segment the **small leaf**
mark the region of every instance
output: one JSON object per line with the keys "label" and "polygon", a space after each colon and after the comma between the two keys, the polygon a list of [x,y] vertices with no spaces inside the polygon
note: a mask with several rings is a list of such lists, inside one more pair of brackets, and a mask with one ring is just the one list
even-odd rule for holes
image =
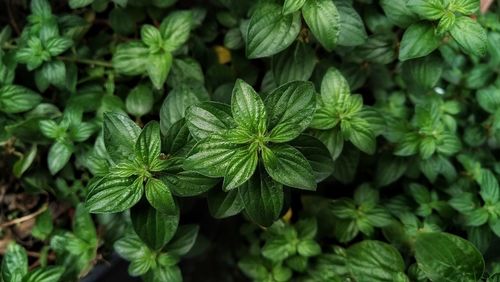
{"label": "small leaf", "polygon": [[162,22],[160,26],[160,31],[163,37],[166,42],[166,51],[170,52],[178,49],[188,40],[191,28],[192,28],[193,16],[191,11],[177,11],[168,15]]}
{"label": "small leaf", "polygon": [[92,185],[89,189],[85,203],[88,210],[92,213],[109,213],[120,212],[130,208],[136,204],[142,197],[144,188],[141,177],[135,179],[132,177],[126,178],[116,177],[111,175],[110,174]]}
{"label": "small leaf", "polygon": [[207,102],[189,107],[186,112],[186,120],[191,134],[198,140],[211,136],[215,134],[220,134],[226,132],[226,130],[236,126],[235,121],[233,120],[229,106],[220,103],[210,102]]}
{"label": "small leaf", "polygon": [[252,87],[242,80],[238,79],[235,84],[232,95],[231,102],[231,111],[234,119],[238,126],[246,129],[250,132],[256,134],[263,134],[266,129],[266,112],[262,100]]}
{"label": "small leaf", "polygon": [[441,39],[436,33],[433,26],[430,23],[420,22],[411,25],[405,32],[401,41],[399,53],[399,60],[404,61],[411,59],[425,56],[429,54],[433,51],[438,48],[441,43]]}
{"label": "small leaf", "polygon": [[22,86],[14,85],[5,85],[0,87],[0,112],[9,113],[18,113],[27,111],[33,108],[41,102],[42,98],[40,95],[29,89]]}
{"label": "small leaf", "polygon": [[250,178],[254,173],[256,169],[258,161],[258,154],[257,150],[250,148],[237,148],[234,152],[228,162],[227,165],[224,177],[223,188],[226,192],[240,186]]}
{"label": "small leaf", "polygon": [[161,52],[157,54],[149,54],[147,61],[146,70],[150,78],[153,85],[157,89],[162,89],[164,84],[167,79],[170,70],[172,65],[173,58],[171,53]]}
{"label": "small leaf", "polygon": [[326,50],[331,51],[336,45],[340,32],[340,15],[333,1],[327,0],[307,0],[303,7],[302,11],[304,19],[314,36]]}
{"label": "small leaf", "polygon": [[411,0],[406,3],[410,10],[422,17],[423,19],[432,20],[437,20],[441,18],[445,13],[445,9],[443,1],[439,0]]}
{"label": "small leaf", "polygon": [[165,183],[160,180],[154,178],[150,178],[147,182],[145,186],[145,191],[146,197],[148,201],[154,208],[160,212],[168,215],[172,215],[178,212],[175,201],[172,194],[170,190]]}
{"label": "small leaf", "polygon": [[216,218],[224,218],[232,216],[237,214],[241,212],[244,208],[242,200],[237,189],[226,192],[222,191],[219,189],[213,189],[207,194],[208,206],[211,215]]}
{"label": "small leaf", "polygon": [[62,266],[50,266],[42,268],[38,268],[30,272],[24,277],[23,282],[55,282],[59,281],[63,274],[65,270],[66,269]]}
{"label": "small leaf", "polygon": [[129,159],[134,155],[134,150],[136,141],[141,131],[140,127],[135,124],[128,116],[120,113],[104,113],[103,133],[104,143],[108,153],[114,161],[118,163],[122,160]]}
{"label": "small leaf", "polygon": [[469,54],[479,56],[484,56],[487,51],[487,35],[485,30],[480,24],[473,20],[469,17],[464,16],[456,17],[455,23],[450,30],[450,33],[455,40],[464,51]]}
{"label": "small leaf", "polygon": [[126,108],[128,113],[137,117],[140,117],[150,112],[153,108],[154,98],[153,94],[152,89],[145,84],[140,84],[132,89],[128,95],[125,102]]}
{"label": "small leaf", "polygon": [[184,225],[179,227],[175,235],[169,243],[165,248],[168,253],[179,256],[182,256],[188,253],[194,245],[198,236],[199,230],[199,226],[195,225]]}
{"label": "small leaf", "polygon": [[295,12],[300,10],[304,4],[307,0],[285,0],[282,11],[284,15],[287,15]]}
{"label": "small leaf", "polygon": [[23,277],[28,273],[28,259],[27,254],[24,248],[19,245],[15,243],[10,243],[7,247],[6,253],[3,257],[1,267],[1,277],[3,281],[16,282],[22,282]]}
{"label": "small leaf", "polygon": [[151,121],[143,128],[139,136],[135,145],[135,153],[139,161],[150,168],[155,161],[158,160],[161,151],[161,147],[160,130],[159,123],[155,121]]}
{"label": "small leaf", "polygon": [[50,148],[47,159],[49,170],[53,176],[62,169],[68,162],[70,158],[73,153],[74,147],[72,143],[69,143],[57,141],[57,142],[53,144]]}

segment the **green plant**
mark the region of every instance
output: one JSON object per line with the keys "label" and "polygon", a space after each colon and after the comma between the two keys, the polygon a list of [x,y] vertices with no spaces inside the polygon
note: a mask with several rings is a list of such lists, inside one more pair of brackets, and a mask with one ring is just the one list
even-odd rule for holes
{"label": "green plant", "polygon": [[146,0],[3,1],[0,16],[0,176],[0,282],[41,282],[78,281],[117,255],[128,262],[128,274],[146,281],[295,281],[306,282],[339,281],[498,281],[500,267],[497,248],[500,234],[500,163],[497,157],[500,145],[500,26],[498,2],[471,0],[214,0],[206,1]]}

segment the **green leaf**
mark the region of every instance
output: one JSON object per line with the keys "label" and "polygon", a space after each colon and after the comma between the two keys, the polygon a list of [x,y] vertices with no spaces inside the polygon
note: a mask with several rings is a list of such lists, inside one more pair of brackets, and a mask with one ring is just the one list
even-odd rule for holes
{"label": "green leaf", "polygon": [[92,218],[83,203],[79,203],[76,207],[74,216],[72,224],[72,228],[75,235],[76,236],[81,239],[88,243],[93,247],[97,247],[97,233]]}
{"label": "green leaf", "polygon": [[196,196],[202,194],[206,192],[216,185],[219,181],[219,179],[209,178],[195,172],[191,171],[182,171],[175,174],[167,174],[159,178],[171,189],[171,190],[174,195],[182,197],[189,197]]}
{"label": "green leaf", "polygon": [[231,111],[228,105],[212,102],[206,102],[196,105],[190,106],[186,111],[186,120],[190,131],[193,136],[194,137],[199,140],[207,137],[226,132],[226,130],[236,126],[235,122],[230,113]]}
{"label": "green leaf", "polygon": [[454,235],[446,233],[418,233],[415,244],[415,257],[419,267],[426,275],[430,280],[437,281],[474,281],[478,280],[482,277],[484,269],[484,261],[482,255],[471,243],[466,240]]}
{"label": "green leaf", "polygon": [[42,213],[38,216],[37,216],[35,224],[32,230],[32,236],[36,238],[41,240],[45,240],[52,232],[53,229],[52,216],[50,209],[48,209]]}
{"label": "green leaf", "polygon": [[169,266],[167,267],[158,267],[154,269],[151,271],[147,272],[144,278],[146,281],[155,282],[161,282],[165,281],[172,282],[182,282],[182,277],[180,268],[177,266]]}
{"label": "green leaf", "polygon": [[187,108],[199,102],[206,101],[209,99],[208,92],[202,84],[194,82],[192,82],[188,85],[181,84],[171,90],[165,99],[160,109],[160,125],[162,133],[166,133],[171,126],[185,116]]}
{"label": "green leaf", "polygon": [[340,16],[340,31],[338,39],[336,44],[343,46],[356,46],[361,45],[365,42],[368,37],[362,19],[358,13],[351,4],[346,1],[336,1],[335,4]]}
{"label": "green leaf", "polygon": [[260,135],[264,134],[266,127],[266,112],[262,100],[252,87],[242,80],[238,79],[235,84],[232,94],[231,103],[231,111],[234,119],[238,126],[244,128],[253,134]]}
{"label": "green leaf", "polygon": [[298,136],[308,127],[312,120],[315,109],[315,101],[316,95],[312,83],[295,81],[281,86],[274,90],[266,97],[265,102],[268,118],[268,127],[270,130],[270,141],[280,143],[292,140]]}
{"label": "green leaf", "polygon": [[280,183],[291,187],[308,190],[316,190],[316,184],[314,174],[311,166],[300,152],[292,146],[284,144],[273,146],[263,151],[264,166],[266,170],[272,178],[274,180]]}
{"label": "green leaf", "polygon": [[46,49],[50,54],[53,57],[57,56],[61,54],[68,49],[73,45],[73,41],[71,39],[64,37],[56,37],[49,39],[46,43]]}
{"label": "green leaf", "polygon": [[258,169],[249,180],[242,185],[238,190],[242,201],[245,208],[245,212],[251,220],[263,226],[270,226],[279,216],[283,207],[284,201],[284,197],[283,188],[281,184],[275,181],[265,172],[263,168],[259,167]]}
{"label": "green leaf", "polygon": [[151,121],[143,128],[139,136],[135,145],[135,153],[139,161],[144,165],[150,168],[156,160],[158,160],[161,150],[161,145],[160,130],[159,123],[155,121]]}
{"label": "green leaf", "polygon": [[75,9],[81,8],[91,4],[95,1],[93,0],[69,0],[69,4],[70,8]]}
{"label": "green leaf", "polygon": [[488,203],[497,203],[500,199],[500,189],[498,181],[492,171],[485,169],[481,169],[481,172],[478,180],[477,181],[480,186],[480,194],[484,201]]}
{"label": "green leaf", "polygon": [[337,43],[340,32],[340,15],[333,1],[329,0],[307,0],[302,9],[302,13],[305,21],[315,37],[327,51],[331,51]]}
{"label": "green leaf", "polygon": [[491,114],[494,114],[499,107],[500,109],[500,92],[497,88],[490,86],[491,87],[484,88],[477,91],[476,98],[481,108]]}
{"label": "green leaf", "polygon": [[38,94],[31,90],[22,86],[14,85],[5,85],[0,87],[0,112],[9,113],[18,113],[27,111],[33,108],[37,105],[42,101],[42,97]]}
{"label": "green leaf", "polygon": [[170,190],[165,183],[160,180],[153,178],[149,178],[145,186],[145,191],[146,197],[148,201],[154,208],[160,212],[170,215],[178,213],[175,201],[172,194]]}
{"label": "green leaf", "polygon": [[118,163],[122,160],[129,159],[134,155],[134,150],[136,141],[138,138],[141,131],[140,127],[135,124],[128,116],[120,113],[104,113],[103,134],[104,142],[107,152],[114,161]]}
{"label": "green leaf", "polygon": [[135,233],[130,233],[118,240],[114,244],[114,250],[122,257],[130,261],[145,259],[150,251],[148,248],[140,239]]}
{"label": "green leaf", "polygon": [[229,142],[218,136],[213,136],[202,140],[198,143],[195,146],[189,154],[183,164],[184,170],[191,170],[209,177],[222,177],[225,175],[227,166],[233,155],[236,149],[240,148],[240,145]]}
{"label": "green leaf", "polygon": [[143,201],[131,208],[130,215],[134,230],[139,237],[147,246],[153,250],[159,250],[173,237],[177,229],[179,221],[179,216],[178,209],[176,214],[169,215],[161,212],[156,209],[151,207],[147,202]]}
{"label": "green leaf", "polygon": [[380,3],[381,6],[388,19],[397,26],[405,28],[417,20],[417,16],[408,8],[406,4],[407,0],[381,0]]}
{"label": "green leaf", "polygon": [[320,254],[321,254],[321,247],[318,243],[311,239],[305,239],[307,240],[300,241],[298,245],[297,246],[297,251],[301,256],[308,257],[316,256]]}
{"label": "green leaf", "polygon": [[40,70],[42,75],[47,82],[59,88],[64,88],[66,84],[67,76],[66,78],[67,73],[67,69],[65,63],[61,61],[52,61],[45,63]]}
{"label": "green leaf", "polygon": [[225,192],[219,189],[213,189],[207,194],[208,206],[211,215],[216,218],[224,218],[232,216],[237,214],[241,212],[244,208],[244,206],[238,190],[232,190],[228,192]]}
{"label": "green leaf", "polygon": [[453,38],[464,51],[470,55],[483,56],[487,53],[487,35],[485,29],[478,23],[469,17],[464,16],[456,17],[455,24],[450,28],[450,33]]}
{"label": "green leaf", "polygon": [[292,14],[286,15],[282,14],[282,9],[279,5],[272,3],[265,3],[257,7],[252,16],[249,23],[246,38],[246,53],[247,57],[252,59],[270,56],[278,53],[290,46],[299,34],[301,26],[300,17],[300,13],[296,12]]}
{"label": "green leaf", "polygon": [[194,245],[198,236],[199,230],[199,226],[190,224],[191,225],[184,225],[179,227],[175,235],[169,243],[165,248],[169,254],[180,256],[182,256],[188,253]]}
{"label": "green leaf", "polygon": [[441,37],[437,35],[433,27],[430,23],[420,22],[411,25],[405,32],[402,39],[400,44],[399,57],[400,61],[405,61],[411,59],[425,56],[429,54],[433,51],[438,48],[441,43]]}
{"label": "green leaf", "polygon": [[247,256],[238,261],[238,266],[239,268],[244,274],[253,279],[263,281],[268,278],[268,271],[264,265],[259,257]]}
{"label": "green leaf", "polygon": [[33,144],[29,149],[28,151],[24,153],[20,159],[16,161],[13,167],[13,174],[18,178],[20,178],[23,174],[25,172],[29,169],[35,159],[37,155],[38,149],[37,144]]}
{"label": "green leaf", "polygon": [[313,49],[307,44],[298,41],[283,52],[273,56],[271,67],[274,79],[277,85],[281,85],[290,82],[299,80],[302,81],[307,81],[311,76],[317,61],[317,59]]}
{"label": "green leaf", "polygon": [[56,141],[50,148],[47,159],[49,170],[53,176],[62,169],[68,162],[73,152],[74,148],[73,144],[71,143]]}
{"label": "green leaf", "polygon": [[38,268],[30,272],[24,277],[23,282],[55,282],[60,281],[61,278],[65,270],[66,269],[62,266],[50,266],[42,268]]}
{"label": "green leaf", "polygon": [[141,178],[136,178],[132,177],[124,178],[108,175],[90,187],[85,201],[87,209],[92,213],[111,213],[124,211],[135,205],[142,197],[144,188]]}
{"label": "green leaf", "polygon": [[443,72],[443,62],[440,56],[434,55],[429,55],[421,58],[410,60],[405,61],[402,66],[402,71],[403,79],[410,85],[414,85],[416,90],[417,89],[423,88],[424,91],[430,89],[436,85],[439,81]]}
{"label": "green leaf", "polygon": [[153,50],[157,51],[162,48],[163,39],[161,34],[159,30],[155,27],[151,25],[147,24],[141,26],[141,38],[142,42],[146,44],[148,46]]}
{"label": "green leaf", "polygon": [[315,176],[316,182],[320,182],[330,176],[333,170],[333,162],[328,150],[322,142],[317,139],[311,136],[307,135],[301,135],[289,143],[291,145],[302,153],[312,167]]}
{"label": "green leaf", "polygon": [[286,15],[291,14],[300,10],[307,0],[285,0],[284,3],[282,11],[284,15]]}
{"label": "green leaf", "polygon": [[2,281],[17,282],[22,282],[23,277],[28,273],[28,261],[27,254],[24,248],[19,245],[15,243],[10,243],[7,247],[6,253],[3,257],[1,267],[1,275]]}
{"label": "green leaf", "polygon": [[355,279],[360,282],[379,281],[393,281],[393,275],[400,273],[404,273],[405,265],[403,259],[397,249],[390,245],[379,241],[365,240],[352,246],[347,249],[347,265],[350,272]]}
{"label": "green leaf", "polygon": [[144,84],[140,84],[134,88],[133,88],[127,96],[125,103],[126,107],[128,113],[137,117],[140,117],[150,112],[153,108],[154,98],[152,90],[148,85]]}
{"label": "green leaf", "polygon": [[439,21],[437,29],[437,33],[440,35],[442,35],[449,31],[453,26],[455,24],[456,16],[455,14],[449,11],[446,11]]}
{"label": "green leaf", "polygon": [[448,8],[452,11],[461,13],[465,15],[468,15],[476,13],[479,10],[480,6],[480,1],[476,0],[451,0]]}
{"label": "green leaf", "polygon": [[172,65],[172,58],[173,60],[172,53],[162,52],[157,54],[149,54],[147,61],[146,70],[150,78],[153,85],[156,89],[162,89],[165,82],[169,73],[170,69]]}
{"label": "green leaf", "polygon": [[224,176],[223,189],[227,191],[234,189],[240,186],[249,179],[254,173],[256,169],[258,161],[258,150],[251,148],[246,148],[242,147],[235,150],[231,157],[228,161],[226,169]]}
{"label": "green leaf", "polygon": [[442,0],[411,0],[406,3],[410,10],[419,15],[421,18],[429,20],[437,20],[441,18],[445,12],[445,8],[444,4]]}
{"label": "green leaf", "polygon": [[163,38],[166,42],[165,50],[170,52],[178,49],[188,40],[190,32],[193,22],[193,16],[191,11],[177,11],[168,15],[162,22],[160,26],[160,31]]}
{"label": "green leaf", "polygon": [[135,41],[130,42],[118,45],[113,55],[112,62],[113,66],[118,73],[129,75],[138,75],[143,74],[146,70],[149,63],[149,51],[147,47],[141,42]]}
{"label": "green leaf", "polygon": [[363,119],[356,119],[352,118],[350,123],[351,129],[348,139],[359,149],[364,152],[368,154],[374,154],[376,147],[376,143],[374,134],[370,127],[369,123]]}

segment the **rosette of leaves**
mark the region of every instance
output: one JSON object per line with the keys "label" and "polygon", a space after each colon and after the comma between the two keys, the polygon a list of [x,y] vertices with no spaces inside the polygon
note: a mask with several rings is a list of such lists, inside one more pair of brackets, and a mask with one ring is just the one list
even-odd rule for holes
{"label": "rosette of leaves", "polygon": [[177,122],[169,131],[167,135],[161,135],[159,123],[155,121],[151,121],[142,129],[126,115],[119,113],[108,113],[104,115],[103,133],[104,143],[111,165],[107,174],[96,177],[90,186],[86,201],[89,211],[95,213],[105,213],[125,211],[135,205],[144,195],[150,205],[159,211],[166,214],[179,214],[174,195],[189,196],[200,194],[211,188],[216,182],[214,180],[195,173],[183,170],[181,166],[186,153],[192,145],[189,141],[189,133],[183,119]]}
{"label": "rosette of leaves", "polygon": [[[270,92],[263,101],[253,88],[242,80],[238,80],[234,87],[230,106],[214,102],[207,102],[189,107],[186,114],[187,124],[191,134],[197,141],[183,165],[185,169],[194,171],[209,177],[224,177],[222,189],[228,193],[220,197],[215,205],[222,209],[220,217],[235,214],[244,208],[248,216],[254,221],[264,225],[269,225],[278,218],[284,203],[284,194],[283,185],[300,189],[315,190],[317,180],[323,179],[331,173],[331,166],[328,161],[318,166],[306,158],[322,158],[323,147],[310,136],[299,137],[311,122],[315,108],[315,93],[312,84],[307,82],[290,82]],[[302,144],[293,143],[300,140]]]}
{"label": "rosette of leaves", "polygon": [[15,57],[17,62],[25,64],[29,71],[35,70],[35,81],[38,87],[41,91],[45,91],[49,85],[53,85],[61,89],[70,89],[68,81],[72,80],[67,77],[68,70],[66,64],[61,60],[57,58],[75,44],[72,39],[66,35],[61,36],[56,16],[53,15],[51,7],[48,1],[44,0],[35,0],[31,2],[31,15],[27,16],[28,22],[28,26],[23,31]]}
{"label": "rosette of leaves", "polygon": [[337,159],[341,153],[345,141],[349,141],[360,150],[368,154],[374,154],[376,147],[376,136],[384,126],[384,121],[374,109],[367,107],[363,105],[363,99],[361,95],[351,95],[348,83],[339,71],[331,67],[323,77],[321,85],[321,92],[318,98],[318,105],[312,121],[310,127],[317,130],[312,133],[327,146],[333,159]]}
{"label": "rosette of leaves", "polygon": [[[403,4],[401,1],[392,1],[395,3],[388,3],[391,1],[385,1],[386,13],[395,13],[390,16],[397,22],[411,20],[412,22],[405,31],[402,38],[399,54],[399,59],[403,61],[428,55],[439,47],[443,41],[445,36],[449,34],[465,53],[477,56],[484,56],[487,50],[487,37],[485,29],[469,16],[479,11],[480,1],[474,0],[410,0]],[[394,4],[399,5],[406,5],[406,9],[399,9],[402,13],[396,14],[394,8],[392,12],[389,6]],[[402,18],[406,16],[406,20]]]}
{"label": "rosette of leaves", "polygon": [[[179,226],[179,229],[175,232],[176,229],[162,230],[160,225],[156,232],[150,233],[151,236],[162,237],[160,247],[156,249],[152,248],[143,242],[136,234],[132,232],[126,235],[118,241],[114,243],[114,248],[119,255],[129,261],[128,273],[132,276],[141,276],[145,282],[173,282],[182,281],[181,270],[177,265],[181,257],[187,254],[191,249],[195,243],[198,235],[198,226],[192,225]],[[155,228],[151,226],[148,228]]]}
{"label": "rosette of leaves", "polygon": [[83,113],[80,109],[68,108],[59,123],[53,120],[43,120],[39,122],[40,131],[41,131],[43,135],[55,141],[51,146],[47,157],[47,161],[49,170],[53,175],[60,171],[68,162],[75,151],[75,143],[85,142],[96,131],[96,125],[91,122],[82,122]]}
{"label": "rosette of leaves", "polygon": [[167,78],[173,62],[173,53],[186,43],[189,37],[190,31],[193,25],[192,11],[176,11],[163,19],[159,28],[146,24],[141,26],[141,40],[136,40],[118,45],[113,55],[112,62],[116,72],[121,74],[133,76],[147,74],[155,88],[161,89]]}

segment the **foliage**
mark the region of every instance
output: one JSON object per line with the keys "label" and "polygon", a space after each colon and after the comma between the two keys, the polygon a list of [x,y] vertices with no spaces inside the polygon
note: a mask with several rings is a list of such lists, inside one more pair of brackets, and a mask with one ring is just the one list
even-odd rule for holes
{"label": "foliage", "polygon": [[497,3],[480,10],[480,0],[220,0],[200,1],[149,0],[4,1],[0,15],[0,141],[2,153],[0,187],[0,282],[40,282],[79,281],[116,254],[128,262],[128,274],[146,281],[297,281],[301,282],[346,281],[498,281],[500,274],[500,262],[497,248],[500,236],[500,163],[497,159],[500,143],[500,10]]}

